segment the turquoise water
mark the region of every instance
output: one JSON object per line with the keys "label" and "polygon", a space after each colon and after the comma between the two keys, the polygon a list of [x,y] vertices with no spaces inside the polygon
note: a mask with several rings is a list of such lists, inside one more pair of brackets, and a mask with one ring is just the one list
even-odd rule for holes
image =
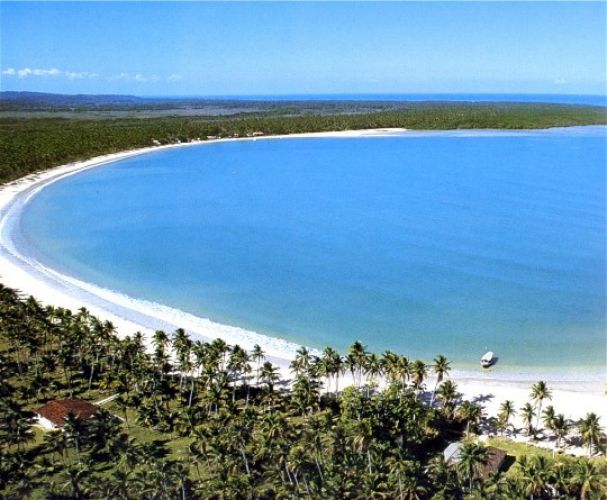
{"label": "turquoise water", "polygon": [[316,347],[330,345],[343,350],[356,338],[378,352],[388,348],[428,360],[441,351],[461,366],[474,363],[489,348],[500,355],[500,364],[512,367],[599,367],[605,364],[605,168],[607,155],[605,126],[544,131],[408,133],[386,137],[338,138],[297,138],[219,143],[155,152],[87,171],[48,186],[29,202],[20,221],[23,244],[40,261],[92,283],[218,321]]}

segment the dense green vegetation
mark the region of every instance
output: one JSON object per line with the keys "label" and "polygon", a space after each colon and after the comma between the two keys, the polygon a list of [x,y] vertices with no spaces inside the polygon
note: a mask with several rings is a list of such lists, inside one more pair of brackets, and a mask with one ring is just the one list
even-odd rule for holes
{"label": "dense green vegetation", "polygon": [[[431,365],[389,351],[378,356],[356,341],[344,357],[328,347],[318,358],[302,348],[291,364],[292,384],[287,384],[258,346],[251,353],[219,340],[209,343],[194,341],[181,329],[170,335],[156,331],[150,353],[145,348],[141,334],[119,339],[110,323],[100,321],[83,309],[75,313],[59,308],[43,307],[32,298],[20,299],[16,291],[0,286],[0,497],[5,498],[219,498],[397,498],[401,499],[450,498],[604,498],[606,463],[602,457],[576,459],[560,455],[553,459],[528,447],[507,472],[497,472],[483,479],[477,472],[487,458],[487,449],[473,438],[481,425],[503,434],[515,409],[506,401],[496,422],[485,418],[480,405],[462,400],[454,383],[448,379],[449,361],[438,355]],[[49,400],[73,396],[93,401],[116,395],[89,422],[68,416],[63,431],[45,432],[33,426],[33,410]],[[532,438],[542,425],[535,416],[541,414],[545,432],[559,433],[558,415],[541,406],[550,398],[550,389],[542,382],[533,386],[526,433]],[[578,424],[580,437],[592,453],[605,442],[597,417],[591,414]],[[447,443],[467,434],[458,466],[445,465],[441,452]],[[355,386],[340,388],[340,378],[349,371]],[[424,388],[429,372],[439,375],[437,384]],[[375,390],[380,376],[389,382],[386,390]]]}
{"label": "dense green vegetation", "polygon": [[228,117],[194,116],[107,119],[29,118],[0,118],[0,182],[10,181],[27,174],[72,161],[134,148],[217,137],[246,136],[258,131],[268,135],[339,130],[396,127],[416,129],[446,129],[479,128],[514,129],[595,124],[607,124],[606,108],[585,106],[526,104],[474,104],[436,103],[412,105],[394,110],[369,113],[336,114],[306,113],[292,116],[290,110],[282,110],[283,116],[272,113],[241,113]]}

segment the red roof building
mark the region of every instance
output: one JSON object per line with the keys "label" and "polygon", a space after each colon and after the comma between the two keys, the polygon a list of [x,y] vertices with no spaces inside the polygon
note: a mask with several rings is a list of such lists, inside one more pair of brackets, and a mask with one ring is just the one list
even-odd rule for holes
{"label": "red roof building", "polygon": [[65,423],[65,418],[71,413],[78,418],[84,420],[90,419],[97,411],[98,407],[86,401],[76,398],[51,401],[36,411],[39,422],[44,427],[52,429],[63,427]]}

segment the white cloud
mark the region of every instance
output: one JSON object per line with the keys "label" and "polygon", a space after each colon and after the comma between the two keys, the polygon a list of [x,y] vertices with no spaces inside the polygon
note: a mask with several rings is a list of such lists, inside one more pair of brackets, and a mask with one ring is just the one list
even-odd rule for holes
{"label": "white cloud", "polygon": [[[72,81],[79,80],[91,80],[99,78],[99,74],[94,72],[80,71],[63,70],[55,68],[34,68],[26,67],[19,69],[10,67],[2,70],[1,74],[6,76],[22,78],[37,77],[62,78]],[[171,74],[165,78],[155,74],[147,75],[142,73],[122,72],[105,78],[110,81],[122,81],[143,83],[152,82],[152,83],[164,80],[174,82],[182,79],[182,75],[178,74]]]}
{"label": "white cloud", "polygon": [[156,82],[161,79],[156,75],[146,75],[139,73],[131,73],[123,72],[109,77],[108,80],[113,81],[119,80],[124,81],[133,81],[141,83],[152,82]]}
{"label": "white cloud", "polygon": [[62,70],[55,68],[32,68],[26,67],[21,69],[9,68],[2,71],[2,75],[12,76],[16,76],[21,79],[31,77],[44,77],[59,78],[57,77],[65,78],[69,80],[88,79],[92,79],[97,78],[98,74],[89,72],[77,72],[66,70]]}
{"label": "white cloud", "polygon": [[77,72],[67,71],[66,70],[65,75],[69,80],[90,79],[94,79],[98,77],[98,73],[82,72]]}
{"label": "white cloud", "polygon": [[25,78],[30,76],[45,77],[56,77],[62,75],[63,73],[62,71],[56,68],[45,69],[35,68],[29,68],[28,67],[17,70],[17,76],[20,78]]}
{"label": "white cloud", "polygon": [[554,80],[553,83],[557,85],[563,85],[568,83],[568,81],[562,78],[558,78]]}

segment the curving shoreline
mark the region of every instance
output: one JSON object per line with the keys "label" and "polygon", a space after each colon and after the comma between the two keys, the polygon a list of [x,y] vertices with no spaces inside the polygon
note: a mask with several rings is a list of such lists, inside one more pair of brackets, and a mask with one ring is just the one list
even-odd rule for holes
{"label": "curving shoreline", "polygon": [[[7,285],[34,296],[44,303],[76,309],[84,306],[95,315],[110,320],[122,334],[127,335],[140,331],[149,334],[160,328],[169,331],[182,327],[207,341],[219,337],[232,344],[237,343],[248,350],[259,343],[277,365],[286,367],[300,345],[278,338],[273,338],[241,328],[222,324],[153,302],[132,298],[118,292],[102,288],[56,271],[25,255],[22,249],[17,248],[10,235],[12,225],[18,222],[21,211],[30,199],[45,187],[72,175],[116,161],[160,150],[230,141],[255,141],[259,137],[247,137],[193,141],[187,143],[153,146],[106,155],[64,165],[39,173],[29,175],[0,187],[0,279]],[[372,130],[293,134],[288,137],[341,137],[380,136],[405,131],[405,129],[374,129]],[[264,136],[264,139],[279,139],[288,136]]]}
{"label": "curving shoreline", "polygon": [[[173,330],[179,326],[205,340],[220,337],[232,344],[237,343],[248,350],[257,342],[264,347],[270,360],[285,370],[299,345],[276,338],[272,338],[236,327],[224,325],[155,303],[133,299],[122,294],[100,288],[54,271],[24,256],[10,238],[11,225],[18,222],[20,211],[30,198],[46,186],[71,175],[115,161],[157,150],[228,141],[256,140],[257,138],[211,140],[149,147],[103,156],[65,165],[37,174],[33,174],[0,187],[0,282],[36,297],[44,303],[75,309],[85,306],[92,314],[111,321],[122,336],[139,331],[147,335],[157,329]],[[518,408],[526,402],[530,385],[540,378],[547,379],[554,390],[553,403],[556,409],[573,418],[579,418],[590,410],[607,419],[607,398],[603,391],[604,374],[590,376],[580,373],[529,373],[511,377],[489,373],[477,373],[453,370],[452,375],[465,397],[471,399],[492,395],[484,404],[487,414],[494,414],[502,400],[513,399]],[[295,137],[349,137],[389,135],[404,129],[378,129],[373,130],[299,134]],[[435,384],[430,378],[427,385],[431,389]],[[268,136],[263,139],[280,138],[286,136]]]}

